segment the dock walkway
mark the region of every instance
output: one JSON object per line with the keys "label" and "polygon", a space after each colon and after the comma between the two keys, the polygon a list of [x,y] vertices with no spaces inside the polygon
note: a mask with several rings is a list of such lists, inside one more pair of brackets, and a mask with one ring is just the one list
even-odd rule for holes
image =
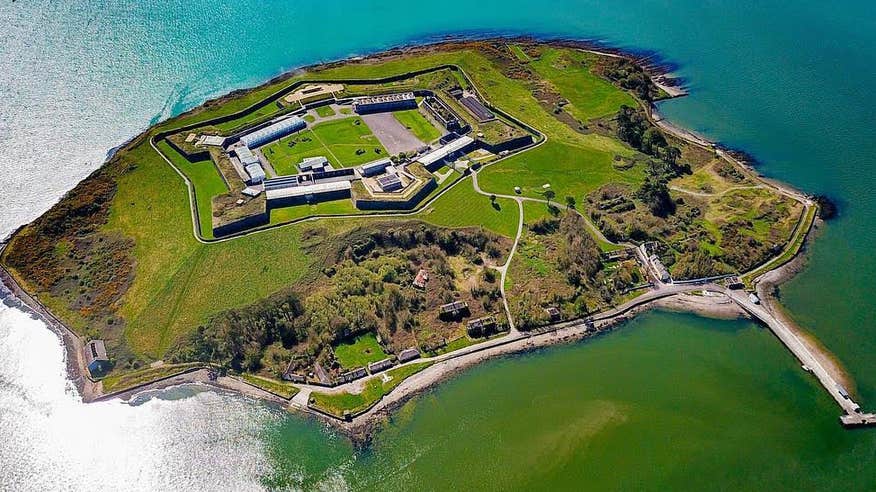
{"label": "dock walkway", "polygon": [[767,310],[764,306],[752,302],[744,291],[732,290],[720,287],[718,290],[724,293],[743,309],[763,322],[806,368],[814,375],[829,394],[846,413],[839,418],[842,424],[849,427],[860,426],[876,425],[876,414],[870,413],[862,413],[859,404],[855,402],[847,391],[825,368],[820,359],[820,355],[815,353],[797,336],[793,330]]}

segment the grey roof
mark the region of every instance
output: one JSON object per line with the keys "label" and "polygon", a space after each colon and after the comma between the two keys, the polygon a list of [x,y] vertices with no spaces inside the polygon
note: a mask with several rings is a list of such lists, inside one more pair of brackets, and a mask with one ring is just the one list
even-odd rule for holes
{"label": "grey roof", "polygon": [[92,340],[87,343],[85,347],[86,365],[90,365],[93,361],[108,361],[105,345],[103,340]]}
{"label": "grey roof", "polygon": [[266,176],[265,173],[260,164],[255,163],[246,166],[246,171],[249,175],[251,179],[257,181],[264,180]]}
{"label": "grey roof", "polygon": [[457,151],[461,150],[475,141],[472,138],[467,136],[463,136],[439,148],[417,158],[416,160],[424,165],[428,166],[438,161],[443,159]]}
{"label": "grey roof", "polygon": [[299,170],[304,171],[309,170],[315,167],[320,169],[329,165],[329,160],[324,156],[318,156],[316,157],[312,157],[304,158],[297,166]]}
{"label": "grey roof", "polygon": [[311,194],[316,194],[350,190],[352,186],[349,181],[338,181],[334,182],[330,182],[296,186],[292,184],[285,186],[266,188],[265,192],[267,200],[305,196]]}
{"label": "grey roof", "polygon": [[402,187],[402,183],[398,175],[394,174],[387,174],[377,178],[376,181],[383,191],[389,191],[396,190]]}
{"label": "grey roof", "polygon": [[392,161],[388,158],[385,158],[367,163],[360,166],[360,170],[362,174],[366,176],[370,176],[378,173],[382,171],[392,164]]}
{"label": "grey roof", "polygon": [[281,120],[263,128],[247,134],[241,137],[240,141],[248,147],[256,147],[262,144],[279,138],[306,127],[305,121],[296,115],[291,117]]}
{"label": "grey roof", "polygon": [[398,356],[398,359],[403,362],[410,360],[417,359],[420,355],[418,349],[414,348],[409,348],[401,351]]}

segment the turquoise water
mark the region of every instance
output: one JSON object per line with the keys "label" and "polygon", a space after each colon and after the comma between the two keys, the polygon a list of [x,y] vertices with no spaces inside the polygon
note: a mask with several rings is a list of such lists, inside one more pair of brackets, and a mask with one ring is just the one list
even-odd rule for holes
{"label": "turquoise water", "polygon": [[[871,225],[876,219],[876,103],[876,4],[863,2],[692,1],[560,2],[485,1],[473,3],[214,1],[189,2],[0,2],[4,33],[0,43],[0,156],[0,190],[0,237],[37,215],[100,163],[107,152],[149,124],[235,88],[251,85],[296,66],[444,36],[532,33],[537,35],[600,39],[617,46],[657,52],[688,80],[692,95],[660,106],[671,120],[757,156],[763,172],[812,193],[829,193],[841,202],[842,216],[822,230],[807,270],[781,292],[794,315],[840,357],[856,379],[864,406],[876,409],[876,310],[873,306],[876,236]],[[876,431],[846,432],[836,424],[837,409],[771,336],[748,322],[714,322],[689,316],[649,314],[610,338],[487,363],[445,384],[406,407],[364,452],[312,422],[236,396],[184,391],[136,405],[82,406],[63,378],[62,354],[51,335],[13,310],[0,310],[0,484],[9,489],[83,488],[86,475],[110,476],[107,483],[145,489],[275,486],[332,489],[492,489],[497,488],[582,489],[872,490],[876,480]],[[98,429],[108,451],[96,456],[83,429]]]}

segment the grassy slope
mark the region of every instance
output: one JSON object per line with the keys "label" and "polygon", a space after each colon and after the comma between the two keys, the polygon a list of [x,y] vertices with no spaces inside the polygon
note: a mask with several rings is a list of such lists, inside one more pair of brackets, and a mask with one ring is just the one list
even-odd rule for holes
{"label": "grassy slope", "polygon": [[422,219],[435,225],[451,227],[481,226],[506,237],[513,238],[516,233],[519,214],[517,207],[511,199],[497,198],[496,202],[499,208],[494,208],[488,197],[475,192],[470,179],[466,179],[465,182],[459,184],[445,194],[431,207],[421,214]]}
{"label": "grassy slope", "polygon": [[396,120],[411,131],[412,134],[422,142],[429,143],[437,139],[441,136],[441,132],[436,128],[416,109],[409,109],[411,110],[397,111],[392,113]]}
{"label": "grassy slope", "polygon": [[595,59],[597,55],[571,50],[563,50],[546,47],[541,57],[530,64],[541,76],[553,83],[562,95],[572,103],[564,108],[581,121],[613,115],[621,105],[635,106],[636,102],[634,98],[598,76],[590,73],[586,64]]}

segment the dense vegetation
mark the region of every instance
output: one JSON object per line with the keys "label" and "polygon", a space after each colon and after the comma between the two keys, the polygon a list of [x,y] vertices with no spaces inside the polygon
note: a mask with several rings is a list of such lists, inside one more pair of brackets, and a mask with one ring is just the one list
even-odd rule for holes
{"label": "dense vegetation", "polygon": [[[435,344],[461,331],[459,323],[439,321],[437,306],[458,299],[468,301],[473,314],[497,312],[500,308],[500,293],[494,276],[476,275],[467,283],[455,266],[462,263],[473,271],[486,262],[495,261],[507,253],[507,241],[480,229],[446,230],[418,223],[355,229],[337,240],[338,250],[330,252],[318,278],[290,286],[279,293],[250,305],[221,313],[199,328],[190,339],[179,345],[173,357],[176,361],[207,360],[241,371],[263,371],[273,376],[281,376],[291,360],[293,369],[307,370],[315,363],[335,374],[343,369],[333,353],[332,346],[363,333],[376,333],[388,349],[394,352],[413,346]],[[430,281],[426,290],[416,289],[410,284],[420,268],[430,271]]]}
{"label": "dense vegetation", "polygon": [[518,327],[524,331],[547,323],[551,320],[546,308],[557,307],[565,317],[579,317],[601,309],[613,303],[631,287],[641,282],[642,277],[634,261],[608,265],[603,262],[600,248],[588,231],[583,217],[572,210],[555,216],[551,215],[530,220],[520,245],[519,255],[512,260],[509,299]]}

